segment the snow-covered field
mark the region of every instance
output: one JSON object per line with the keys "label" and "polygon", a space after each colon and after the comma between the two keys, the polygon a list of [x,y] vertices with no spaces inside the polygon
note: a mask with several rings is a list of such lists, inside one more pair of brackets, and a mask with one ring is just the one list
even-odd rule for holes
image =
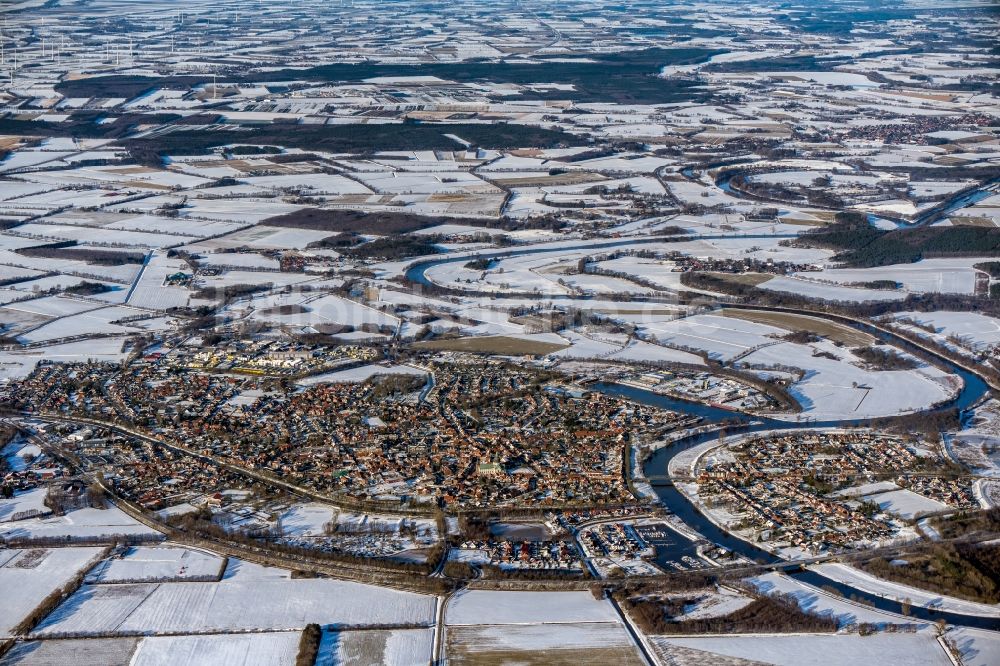
{"label": "snow-covered field", "polygon": [[[742,359],[741,363],[747,366],[782,367],[799,368],[805,372],[804,377],[789,389],[802,406],[804,413],[818,420],[886,416],[924,409],[949,397],[958,386],[958,378],[944,373],[933,366],[924,365],[914,370],[884,371],[867,371],[852,353],[827,341],[821,341],[807,345],[784,342],[761,348]],[[821,352],[835,357],[816,356],[814,352]]]}
{"label": "snow-covered field", "polygon": [[899,601],[909,599],[913,606],[917,606],[971,615],[1000,618],[1000,604],[987,604],[974,602],[943,595],[939,595],[910,586],[880,579],[848,565],[837,563],[822,563],[808,567],[831,579],[851,585],[867,592]]}
{"label": "snow-covered field", "polygon": [[151,636],[142,638],[129,666],[172,666],[179,663],[189,666],[286,666],[295,662],[300,635],[297,631],[238,634],[221,634],[206,636]]}
{"label": "snow-covered field", "polygon": [[[219,238],[193,244],[192,248],[210,251],[221,248],[232,248],[245,246],[257,249],[303,249],[310,243],[330,236],[330,232],[289,228],[262,226],[254,226]],[[276,215],[281,213],[271,213]]]}
{"label": "snow-covered field", "polygon": [[672,270],[676,264],[671,261],[633,257],[620,257],[620,258],[602,261],[596,265],[602,269],[617,272],[623,272],[651,282],[665,289],[678,289],[682,288],[680,281],[681,273]]}
{"label": "snow-covered field", "polygon": [[919,664],[923,666],[948,666],[952,664],[943,648],[938,644],[933,634],[923,632],[914,634],[879,634],[863,637],[856,634],[834,635],[762,635],[683,637],[656,637],[652,639],[659,653],[665,656],[668,664],[673,647],[701,651],[706,665],[718,661],[718,655],[747,660],[754,663],[771,664],[778,666],[853,666],[864,663],[877,664]]}
{"label": "snow-covered field", "polygon": [[157,537],[159,533],[136,521],[115,507],[104,509],[85,508],[73,511],[63,516],[55,516],[29,519],[13,522],[0,523],[0,535],[9,538],[29,538],[62,537],[76,538],[107,537],[134,535],[143,535]]}
{"label": "snow-covered field", "polygon": [[[832,284],[799,278],[794,276],[778,276],[761,284],[760,288],[772,291],[791,293],[809,297],[832,301],[857,302],[902,300],[907,296],[906,292],[891,290],[878,290]],[[809,272],[809,276],[818,275]]]}
{"label": "snow-covered field", "polygon": [[67,547],[47,549],[0,550],[0,590],[2,594],[0,605],[0,637],[9,635],[12,629],[37,607],[48,595],[67,583],[78,573],[85,570],[96,561],[104,549],[99,547]]}
{"label": "snow-covered field", "polygon": [[195,579],[204,581],[213,579],[217,580],[221,576],[225,559],[216,555],[193,549],[163,546],[157,547],[131,547],[122,557],[109,559],[93,569],[88,576],[88,583],[144,582],[149,581],[163,582]]}
{"label": "snow-covered field", "polygon": [[54,611],[36,630],[42,636],[67,634],[75,636],[115,632],[120,634],[238,632],[256,630],[292,630],[313,623],[359,627],[375,625],[403,625],[426,626],[433,621],[434,599],[428,596],[350,582],[320,579],[277,579],[243,580],[225,577],[218,583],[194,582],[147,584],[86,585]]}
{"label": "snow-covered field", "polygon": [[[732,589],[721,587],[717,590],[710,590],[697,593],[695,603],[690,607],[685,607],[685,612],[676,618],[683,621],[726,616],[739,610],[753,602],[753,598]],[[689,598],[693,596],[689,593],[682,593],[683,598]]]}
{"label": "snow-covered field", "polygon": [[838,596],[834,596],[783,574],[775,573],[766,573],[748,580],[761,592],[771,594],[784,594],[791,595],[803,610],[835,618],[841,626],[865,622],[876,624],[891,622],[899,623],[905,621],[901,616],[891,615],[863,605],[853,603]]}
{"label": "snow-covered field", "polygon": [[565,330],[558,333],[560,337],[571,343],[571,347],[549,354],[553,358],[603,359],[625,361],[647,361],[681,363],[692,365],[705,365],[702,357],[693,353],[640,340],[628,339],[626,335],[606,334],[585,334],[581,331]]}
{"label": "snow-covered field", "polygon": [[465,590],[456,594],[449,603],[445,620],[447,625],[509,625],[551,623],[617,622],[617,614],[607,601],[597,601],[590,592],[520,592]]}
{"label": "snow-covered field", "polygon": [[945,511],[950,508],[945,504],[905,489],[891,491],[867,496],[865,499],[876,502],[883,511],[895,514],[905,519],[911,519],[926,514]]}
{"label": "snow-covered field", "polygon": [[181,307],[187,305],[189,298],[189,291],[183,287],[164,284],[165,279],[172,274],[186,271],[190,273],[190,269],[184,261],[178,258],[167,257],[164,253],[155,253],[151,257],[129,296],[128,303],[136,306],[159,309],[165,309],[173,307]]}
{"label": "snow-covered field", "polygon": [[307,503],[305,504],[298,504],[292,507],[280,516],[280,523],[283,534],[293,536],[304,536],[321,535],[325,533],[325,525],[334,519],[336,511],[333,507],[317,503]]}
{"label": "snow-covered field", "polygon": [[768,336],[779,336],[788,332],[781,329],[763,324],[712,314],[700,314],[678,319],[673,319],[666,321],[650,321],[642,324],[643,330],[652,335],[660,342],[673,346],[704,350],[715,360],[726,361],[746,353],[763,345],[775,343],[775,339]]}
{"label": "snow-covered field", "polygon": [[123,638],[77,639],[28,641],[17,643],[0,662],[4,666],[65,666],[70,663],[79,666],[130,666],[130,660],[140,640],[139,638]]}
{"label": "snow-covered field", "polygon": [[954,627],[947,632],[946,637],[960,652],[963,666],[994,666],[1000,662],[1000,632],[960,627]]}
{"label": "snow-covered field", "polygon": [[[36,489],[28,491],[16,491],[13,498],[0,500],[0,522],[10,522],[16,514],[32,513],[38,515],[48,514],[52,512],[44,503],[46,493],[45,489]],[[33,455],[37,456],[40,452],[36,446],[32,444],[21,446],[16,442],[17,452],[12,451],[10,456],[5,456],[8,460],[13,462],[12,469],[23,469],[25,465],[22,455]]]}
{"label": "snow-covered field", "polygon": [[17,227],[18,233],[49,241],[62,241],[69,240],[85,243],[124,246],[135,248],[160,248],[180,245],[197,240],[196,237],[114,229],[108,229],[65,224],[50,224],[32,223]]}
{"label": "snow-covered field", "polygon": [[25,344],[33,344],[42,343],[80,336],[136,334],[146,331],[164,331],[168,328],[170,320],[164,317],[139,320],[127,324],[113,323],[124,318],[148,314],[148,311],[127,307],[111,306],[64,317],[34,329],[18,337],[19,341]]}
{"label": "snow-covered field", "polygon": [[317,657],[315,666],[365,666],[369,664],[382,664],[386,666],[424,666],[432,661],[434,629],[408,629],[343,631],[329,630],[324,632]]}
{"label": "snow-covered field", "polygon": [[42,359],[57,362],[84,362],[90,360],[105,362],[116,362],[128,356],[122,350],[124,339],[120,337],[103,338],[83,340],[41,347],[6,351],[0,351],[0,379],[8,378],[13,379],[27,377]]}
{"label": "snow-covered field", "polygon": [[528,625],[488,625],[448,626],[448,644],[459,643],[470,652],[517,651],[532,652],[565,649],[625,648],[631,646],[629,637],[624,627],[618,622],[591,622],[587,623],[532,624]]}
{"label": "snow-covered field", "polygon": [[[970,294],[974,292],[976,271],[972,266],[989,259],[979,258],[932,258],[909,264],[899,264],[866,268],[831,268],[818,272],[805,273],[799,276],[842,283],[853,283],[887,279],[901,283],[906,291],[923,294],[928,292]],[[775,288],[772,280],[766,284],[766,288]]]}
{"label": "snow-covered field", "polygon": [[[394,327],[400,322],[396,317],[351,300],[333,295],[276,294],[254,299],[249,305],[254,308],[252,318],[285,326],[312,326],[324,324],[342,324],[357,327],[367,324]],[[281,314],[279,308],[290,305],[301,311],[291,314]],[[247,303],[240,303],[233,307],[240,309],[247,308]]]}
{"label": "snow-covered field", "polygon": [[352,368],[310,376],[297,381],[296,383],[301,386],[311,386],[323,383],[342,383],[363,382],[375,376],[388,375],[407,375],[418,376],[427,375],[426,371],[411,366],[401,365],[386,366],[375,364],[371,364]]}
{"label": "snow-covered field", "polygon": [[932,334],[918,327],[908,327],[911,331],[919,335],[928,336],[942,344],[956,346],[947,339],[952,336],[959,339],[961,346],[976,351],[982,351],[1000,344],[1000,320],[989,315],[972,312],[958,312],[939,311],[935,312],[904,312],[893,315],[896,320],[904,319],[914,321],[922,325],[934,327],[937,332]]}
{"label": "snow-covered field", "polygon": [[423,533],[436,533],[436,523],[430,519],[354,513],[345,511],[339,512],[331,506],[315,503],[295,504],[280,516],[280,525],[283,534],[289,536],[324,536],[327,523],[334,523],[342,529],[354,532],[370,531],[382,534],[393,533],[397,535],[404,526],[412,527]]}

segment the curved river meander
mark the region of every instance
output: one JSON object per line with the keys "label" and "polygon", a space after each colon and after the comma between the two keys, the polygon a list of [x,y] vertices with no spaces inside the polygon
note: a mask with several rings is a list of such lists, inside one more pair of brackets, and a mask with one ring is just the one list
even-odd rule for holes
{"label": "curved river meander", "polygon": [[[635,387],[597,382],[591,385],[591,389],[645,404],[701,417],[704,423],[726,422],[728,433],[749,433],[768,430],[802,428],[806,423],[749,416],[705,405],[678,400]],[[781,565],[781,558],[723,530],[701,513],[692,502],[672,485],[654,484],[653,488],[665,508],[707,539],[751,559],[769,564]],[[877,609],[902,614],[901,604],[829,578],[811,570],[800,570],[787,573],[791,577],[815,587],[833,588],[845,596],[856,598]],[[956,409],[964,413],[987,393],[988,388],[983,380],[943,358],[938,358],[938,364],[963,380],[962,390],[950,400],[928,411]],[[670,460],[678,453],[718,437],[717,432],[709,432],[687,438],[655,451],[643,464],[645,476],[665,478]],[[908,614],[915,619],[933,621],[941,619],[957,625],[994,629],[1000,628],[1000,619],[942,611],[913,604]],[[466,259],[450,257],[416,263],[405,272],[411,283],[430,284],[425,275],[426,270],[435,265]],[[856,322],[855,327],[904,349],[912,350],[913,346],[898,337]],[[856,426],[869,420],[808,421],[808,427]],[[535,249],[520,252],[508,250],[496,253],[504,257],[548,251]],[[624,240],[606,244],[602,247],[635,243]],[[556,249],[569,250],[580,248],[564,247]]]}

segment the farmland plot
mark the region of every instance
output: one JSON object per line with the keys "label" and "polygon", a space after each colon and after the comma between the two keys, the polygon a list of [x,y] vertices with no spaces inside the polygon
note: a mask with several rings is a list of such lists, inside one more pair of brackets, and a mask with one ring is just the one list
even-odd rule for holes
{"label": "farmland plot", "polygon": [[434,599],[428,596],[348,582],[329,580],[265,580],[245,581],[225,579],[217,584],[196,582],[128,585],[87,585],[56,609],[36,631],[41,636],[62,635],[81,636],[112,632],[123,634],[228,632],[300,629],[310,623],[364,626],[388,624],[426,626],[433,619]]}
{"label": "farmland plot", "polygon": [[[802,379],[791,386],[790,391],[809,416],[819,419],[865,418],[891,415],[919,410],[946,399],[957,387],[958,377],[946,374],[932,366],[922,365],[914,370],[868,371],[852,353],[825,341],[802,345],[784,342],[758,349],[741,360],[742,365],[761,367],[795,367],[806,371]],[[818,356],[817,352],[831,356]]]}
{"label": "farmland plot", "polygon": [[132,198],[137,192],[136,188],[125,187],[117,190],[109,191],[110,185],[88,190],[81,190],[74,186],[58,187],[52,187],[46,192],[21,198],[16,203],[19,207],[32,206],[39,210],[50,210],[69,205],[84,207],[102,206],[116,203]]}
{"label": "farmland plot", "polygon": [[213,254],[202,255],[198,263],[203,266],[219,267],[223,268],[260,269],[268,271],[279,271],[280,264],[278,260],[273,258],[254,253],[211,253]]}
{"label": "farmland plot", "polygon": [[518,592],[467,590],[457,593],[452,599],[447,610],[446,621],[447,625],[504,625],[546,623],[616,622],[618,616],[608,602],[596,600],[589,592]]}
{"label": "farmland plot", "polygon": [[831,284],[802,279],[792,276],[778,276],[760,285],[762,289],[773,291],[796,294],[812,298],[831,301],[856,302],[903,300],[907,293],[897,290],[880,290],[846,286],[839,284]]}
{"label": "farmland plot", "polygon": [[34,297],[38,291],[44,292],[52,289],[65,290],[86,283],[99,284],[104,286],[108,291],[87,296],[90,300],[113,304],[119,304],[123,302],[127,294],[127,289],[123,284],[77,275],[55,274],[12,285],[11,289],[19,293],[19,298]]}
{"label": "farmland plot", "polygon": [[905,519],[912,519],[925,514],[931,514],[946,511],[950,508],[945,504],[936,500],[926,497],[905,489],[891,491],[868,496],[864,499],[878,504],[881,510],[898,515]]}
{"label": "farmland plot", "polygon": [[[15,515],[28,512],[42,514],[52,513],[50,509],[44,505],[47,490],[42,487],[28,491],[16,491],[13,498],[0,500],[0,522],[12,521]],[[4,453],[8,460],[8,464],[11,469],[23,469],[25,463],[20,457],[23,453],[37,456],[40,452],[37,446],[30,444],[25,444],[24,440],[18,439],[4,449]]]}
{"label": "farmland plot", "polygon": [[115,536],[142,535],[156,537],[158,533],[133,519],[116,507],[104,509],[85,508],[73,511],[63,516],[54,516],[43,518],[36,518],[7,523],[0,523],[0,536],[7,538],[41,538],[52,537],[89,538],[106,537],[110,542]]}
{"label": "farmland plot", "polygon": [[601,666],[612,663],[630,666],[638,666],[643,663],[623,626],[618,623],[601,622],[577,624],[540,624],[509,626],[491,625],[447,627],[446,646],[448,662],[455,665],[516,663],[532,666],[562,665],[567,666]]}
{"label": "farmland plot", "polygon": [[193,249],[203,249],[210,251],[220,248],[232,248],[244,246],[257,249],[303,249],[310,243],[330,236],[332,232],[261,225],[242,230],[216,239],[197,244]]}
{"label": "farmland plot", "polygon": [[185,216],[229,223],[240,226],[245,226],[259,223],[271,217],[294,212],[302,206],[264,199],[214,199],[193,197],[188,199],[184,211]]}
{"label": "farmland plot", "polygon": [[43,317],[63,317],[95,309],[95,305],[91,302],[60,296],[48,296],[10,305],[5,310],[25,312]]}
{"label": "farmland plot", "polygon": [[197,237],[204,237],[220,235],[237,230],[245,225],[238,222],[214,221],[179,217],[175,218],[155,215],[138,215],[108,224],[106,228],[130,231],[157,232]]}
{"label": "farmland plot", "polygon": [[127,354],[121,351],[125,339],[118,337],[112,337],[66,343],[33,348],[7,351],[0,351],[0,378],[23,378],[30,374],[40,361],[66,362],[83,361],[90,359],[109,362],[121,361]]}
{"label": "farmland plot", "polygon": [[198,287],[213,288],[217,289],[237,285],[265,285],[270,284],[275,287],[279,287],[306,282],[315,278],[301,273],[279,272],[268,272],[236,270],[227,270],[218,275],[210,276],[199,276],[194,285]]}
{"label": "farmland plot", "polygon": [[178,272],[190,274],[191,269],[182,259],[166,257],[166,253],[154,253],[133,288],[128,298],[128,304],[137,306],[158,309],[165,309],[173,307],[181,307],[187,305],[190,293],[186,287],[164,284],[167,277]]}
{"label": "farmland plot", "polygon": [[[139,270],[139,266],[135,264],[107,265],[101,265],[93,264],[71,258],[35,257],[26,256],[6,250],[0,250],[0,262],[37,272],[31,275],[38,277],[53,273],[61,273],[85,277],[91,280],[102,280],[120,283],[126,283],[131,281]],[[31,240],[31,245],[43,244],[48,241]],[[102,250],[114,250],[118,248],[96,247]],[[127,251],[137,252],[141,249],[133,248]]]}
{"label": "farmland plot", "polygon": [[[336,295],[322,295],[281,294],[253,299],[252,303],[255,309],[252,318],[277,324],[297,326],[314,326],[324,324],[341,324],[356,327],[360,327],[366,324],[394,327],[400,323],[397,318],[365,305]],[[270,281],[272,275],[256,273],[258,281]],[[283,306],[291,306],[293,313],[283,314]],[[299,274],[298,281],[303,278]]]}
{"label": "farmland plot", "polygon": [[17,644],[11,651],[0,660],[0,666],[64,666],[71,663],[75,666],[128,666],[140,639],[136,638],[113,638],[111,639],[79,639],[32,641]]}
{"label": "farmland plot", "polygon": [[142,639],[129,666],[171,666],[177,664],[188,666],[284,666],[294,663],[300,636],[299,632],[272,632],[265,633],[200,636],[152,636]]}
{"label": "farmland plot", "polygon": [[781,329],[767,325],[710,314],[704,314],[670,321],[644,323],[642,327],[662,343],[677,347],[699,349],[706,351],[710,357],[722,361],[726,361],[762,346],[775,342],[774,338],[786,332]]}
{"label": "farmland plot", "polygon": [[467,172],[459,171],[418,173],[420,172],[389,172],[366,173],[357,174],[357,178],[374,191],[382,193],[403,194],[462,193],[492,193],[498,191],[496,187]]}
{"label": "farmland plot", "polygon": [[[972,265],[989,259],[981,258],[928,258],[912,264],[899,264],[866,268],[834,268],[815,273],[803,274],[809,277],[841,283],[850,283],[877,280],[892,280],[902,284],[907,291],[918,293],[947,293],[970,294],[974,293],[976,280],[976,272]],[[774,288],[769,282],[768,288]]]}
{"label": "farmland plot", "polygon": [[443,339],[417,343],[414,347],[418,349],[433,350],[449,350],[476,353],[487,353],[503,355],[541,355],[559,351],[565,349],[567,345],[552,341],[560,337],[544,335],[538,336],[515,337],[511,336],[485,336],[454,339]]}
{"label": "farmland plot", "polygon": [[760,592],[766,594],[788,594],[798,605],[803,610],[835,619],[841,627],[864,622],[876,624],[888,622],[899,622],[899,616],[886,614],[872,608],[856,604],[841,597],[835,596],[785,575],[771,572],[747,580]]}
{"label": "farmland plot", "polygon": [[106,560],[89,573],[87,583],[160,582],[192,580],[217,580],[221,577],[225,559],[216,555],[192,549],[172,547],[150,547],[141,546],[130,548],[123,557]]}
{"label": "farmland plot", "polygon": [[908,319],[924,326],[930,326],[937,330],[935,334],[913,327],[909,329],[920,336],[929,336],[941,344],[952,344],[946,339],[951,336],[960,341],[962,346],[975,351],[983,351],[1000,343],[1000,319],[983,314],[971,312],[905,312],[894,315],[895,319]]}
{"label": "farmland plot", "polygon": [[330,631],[324,633],[317,658],[316,666],[367,666],[371,664],[382,664],[386,666],[423,666],[433,659],[433,629],[398,629],[394,630]]}
{"label": "farmland plot", "polygon": [[411,366],[401,365],[386,366],[370,364],[362,366],[310,376],[297,381],[298,386],[311,386],[324,383],[348,383],[363,382],[375,376],[400,375],[425,376],[427,372]]}
{"label": "farmland plot", "polygon": [[[667,664],[687,655],[689,660],[693,655],[685,650],[697,651],[702,663],[723,663],[725,657],[781,666],[852,666],[859,663],[918,664],[929,666],[946,666],[952,663],[929,631],[915,634],[880,634],[864,637],[855,634],[833,635],[765,635],[685,637],[657,637],[653,639],[657,650]],[[699,663],[696,661],[682,661],[678,663]]]}
{"label": "farmland plot", "polygon": [[996,632],[961,627],[950,630],[946,636],[954,644],[961,654],[962,662],[965,666],[992,666],[1000,662],[1000,633]]}
{"label": "farmland plot", "polygon": [[34,277],[39,277],[45,274],[41,271],[28,268],[23,268],[19,266],[0,265],[0,280],[7,281],[18,280],[22,280]]}
{"label": "farmland plot", "polygon": [[168,326],[169,319],[165,318],[144,319],[126,324],[113,323],[121,319],[145,314],[144,311],[131,308],[112,306],[62,318],[39,327],[19,337],[20,342],[27,344],[43,342],[78,336],[119,335],[138,332],[144,330],[165,330]]}
{"label": "farmland plot", "polygon": [[320,173],[310,174],[289,174],[247,177],[238,178],[241,182],[261,188],[277,190],[284,188],[290,188],[307,190],[311,195],[369,194],[370,190],[360,183],[340,175]]}
{"label": "farmland plot", "polygon": [[663,289],[670,289],[675,290],[681,288],[680,278],[681,273],[673,271],[676,264],[672,261],[631,257],[620,257],[620,258],[602,261],[595,264],[601,269],[616,272],[623,272],[652,283]]}
{"label": "farmland plot", "polygon": [[99,547],[32,549],[4,551],[3,563],[0,567],[0,588],[3,592],[3,601],[0,605],[0,636],[9,635],[13,628],[26,617],[51,593],[67,583],[79,572],[90,566],[102,553],[104,549]]}
{"label": "farmland plot", "polygon": [[147,248],[156,248],[180,245],[197,240],[192,236],[161,234],[138,231],[129,231],[68,225],[29,223],[16,228],[18,233],[49,241],[61,241],[70,240],[101,245],[125,246]]}

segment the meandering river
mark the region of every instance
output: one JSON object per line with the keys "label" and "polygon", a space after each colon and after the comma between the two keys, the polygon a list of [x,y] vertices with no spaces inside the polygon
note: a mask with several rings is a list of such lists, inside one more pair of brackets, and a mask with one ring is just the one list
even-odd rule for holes
{"label": "meandering river", "polygon": [[[726,430],[731,433],[750,433],[759,431],[808,427],[843,427],[860,425],[871,419],[854,419],[815,421],[790,421],[750,416],[706,405],[682,401],[635,387],[605,383],[591,384],[592,389],[638,402],[700,417],[707,423],[737,422]],[[653,485],[654,489],[664,507],[707,539],[753,560],[779,565],[783,562],[782,558],[728,533],[707,518],[680,492],[672,485]],[[812,586],[832,588],[849,598],[856,598],[877,609],[903,615],[900,603],[836,581],[811,570],[804,570],[787,575]],[[938,364],[962,379],[962,389],[951,399],[927,412],[957,409],[964,413],[985,395],[988,387],[982,379],[942,357],[937,357]],[[671,459],[679,453],[717,437],[717,433],[704,433],[674,443],[653,453],[644,463],[644,471],[647,477],[665,477]],[[953,624],[979,628],[1000,629],[1000,619],[935,610],[913,605],[908,615],[918,620],[935,621],[941,619]],[[653,241],[653,239],[622,239],[592,245],[484,251],[480,257],[506,257],[562,250],[567,251],[588,248],[598,249]],[[406,276],[411,282],[427,285],[426,271],[435,265],[470,259],[467,255],[429,260],[416,263],[407,269]],[[902,338],[861,323],[854,322],[853,326],[885,341],[909,351],[917,351],[914,346]]]}

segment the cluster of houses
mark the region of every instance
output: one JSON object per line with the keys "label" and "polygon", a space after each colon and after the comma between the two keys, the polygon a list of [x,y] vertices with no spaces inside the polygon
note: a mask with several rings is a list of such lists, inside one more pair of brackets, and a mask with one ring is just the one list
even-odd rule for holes
{"label": "cluster of houses", "polygon": [[[624,480],[625,453],[630,441],[682,424],[682,415],[593,393],[582,395],[546,390],[538,374],[499,362],[431,362],[428,367],[435,377],[433,389],[425,393],[425,379],[397,375],[362,381],[295,386],[283,378],[190,369],[188,361],[170,356],[122,367],[106,364],[70,364],[42,366],[26,380],[6,387],[9,398],[26,411],[72,414],[125,423],[219,462],[262,472],[324,496],[394,503],[435,503],[442,506],[564,505],[626,502],[631,498]],[[180,488],[221,474],[213,463],[165,449],[136,452],[134,446],[122,457],[112,454],[113,463],[133,465],[130,494],[153,504],[163,500],[161,487],[167,479]],[[233,479],[223,479],[215,488],[228,488]]]}
{"label": "cluster of houses", "polygon": [[737,410],[759,411],[777,408],[777,403],[766,394],[748,385],[727,377],[722,377],[708,373],[689,373],[658,370],[635,374],[620,381],[624,384],[635,386],[657,393],[723,408]]}
{"label": "cluster of houses", "polygon": [[705,495],[720,497],[743,516],[738,527],[752,529],[762,540],[802,548],[812,552],[822,552],[834,548],[842,548],[863,542],[874,542],[891,536],[895,530],[888,524],[852,511],[843,503],[824,499],[801,489],[796,481],[774,480],[754,480],[744,485],[725,480],[713,480],[704,484],[700,489]]}
{"label": "cluster of houses", "polygon": [[274,340],[248,341],[230,340],[225,344],[192,351],[182,349],[169,355],[167,359],[171,367],[274,376],[298,376],[316,373],[355,363],[372,362],[379,358],[378,349],[353,345],[344,345],[333,347],[306,345]]}
{"label": "cluster of houses", "polygon": [[582,569],[578,551],[572,543],[567,541],[535,541],[501,540],[478,541],[470,540],[460,545],[462,549],[482,552],[488,555],[490,564],[506,569],[541,569],[571,571]]}
{"label": "cluster of houses", "polygon": [[762,260],[750,257],[736,258],[699,257],[677,253],[671,253],[668,258],[675,263],[674,272],[681,272],[691,271],[738,274],[747,273],[765,273],[783,275],[806,271],[814,271],[821,270],[822,265],[781,261],[775,261],[771,259]]}
{"label": "cluster of houses", "polygon": [[632,559],[639,559],[649,547],[644,542],[631,525],[623,522],[612,522],[599,524],[584,528],[578,533],[578,538],[587,557],[602,557],[609,556],[617,558]]}
{"label": "cluster of houses", "polygon": [[912,116],[904,123],[890,121],[883,124],[869,123],[852,127],[846,134],[846,138],[857,140],[864,140],[881,144],[925,144],[930,143],[926,135],[949,129],[956,123],[989,127],[993,121],[990,117],[984,114],[970,114],[958,119],[954,118],[945,119],[937,115]]}
{"label": "cluster of houses", "polygon": [[923,496],[932,498],[949,506],[957,509],[970,510],[980,509],[981,506],[972,487],[966,479],[957,479],[938,476],[902,475],[896,479],[897,485]]}
{"label": "cluster of houses", "polygon": [[438,541],[438,534],[431,523],[421,523],[408,530],[395,530],[379,529],[383,526],[371,526],[367,529],[351,530],[323,535],[280,535],[275,539],[278,543],[323,552],[344,553],[360,557],[395,558],[409,562],[426,561],[427,549]]}
{"label": "cluster of houses", "polygon": [[[920,456],[900,438],[867,430],[851,432],[798,432],[746,438],[728,446],[721,454],[707,457],[698,470],[699,497],[711,505],[723,505],[740,518],[738,527],[751,530],[760,540],[793,546],[816,552],[877,542],[897,534],[898,525],[877,507],[850,500],[833,491],[898,476],[899,485],[918,494],[956,508],[972,508],[974,498],[964,482],[935,476],[926,463],[929,459],[926,454]],[[917,476],[905,474],[919,464],[932,472]]]}

